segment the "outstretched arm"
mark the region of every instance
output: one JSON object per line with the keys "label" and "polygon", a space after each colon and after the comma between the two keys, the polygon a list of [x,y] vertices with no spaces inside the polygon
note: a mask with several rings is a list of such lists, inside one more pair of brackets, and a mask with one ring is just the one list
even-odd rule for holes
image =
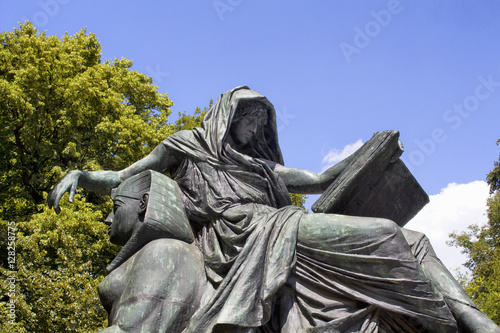
{"label": "outstretched arm", "polygon": [[287,168],[282,165],[270,162],[268,163],[273,170],[281,176],[290,192],[304,194],[322,194],[328,187],[340,174],[356,157],[357,153],[355,153],[321,173],[318,173],[307,170],[291,168]]}
{"label": "outstretched arm", "polygon": [[136,162],[130,166],[120,171],[86,171],[74,170],[67,173],[54,187],[50,192],[47,199],[49,207],[54,209],[58,214],[60,211],[59,203],[62,196],[69,191],[69,201],[72,202],[78,186],[82,187],[95,192],[103,194],[109,194],[110,190],[118,186],[123,181],[128,178],[145,170],[151,169],[160,172],[169,171],[178,161],[174,154],[167,149],[164,144],[160,144],[148,155],[144,158]]}

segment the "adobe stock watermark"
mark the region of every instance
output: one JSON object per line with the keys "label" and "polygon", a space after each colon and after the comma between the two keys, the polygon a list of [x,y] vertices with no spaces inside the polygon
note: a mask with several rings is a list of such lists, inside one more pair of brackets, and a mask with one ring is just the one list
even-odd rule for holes
{"label": "adobe stock watermark", "polygon": [[37,27],[43,27],[48,23],[50,19],[56,16],[60,11],[61,5],[67,5],[71,0],[38,0],[38,5],[41,9],[33,14],[31,19],[24,17],[22,18],[22,22],[29,20]]}
{"label": "adobe stock watermark", "polygon": [[[457,130],[462,126],[463,122],[476,112],[477,112],[482,102],[486,100],[492,96],[500,85],[500,81],[494,81],[492,73],[485,77],[480,75],[477,79],[479,83],[476,86],[473,93],[465,97],[461,103],[454,103],[453,106],[445,110],[442,117],[444,122],[453,130]],[[432,155],[436,150],[438,145],[444,143],[448,138],[446,132],[446,128],[438,127],[433,129],[428,137],[421,140],[414,140],[417,148],[404,157],[402,159],[411,172],[417,167],[422,165],[428,157]]]}
{"label": "adobe stock watermark", "polygon": [[370,14],[373,19],[369,21],[362,27],[356,26],[353,28],[355,33],[352,44],[342,41],[339,45],[339,47],[347,62],[347,63],[351,63],[353,54],[358,54],[369,45],[371,41],[381,33],[382,29],[387,27],[391,22],[394,16],[399,14],[404,10],[399,0],[390,0],[387,4],[386,9],[382,9],[378,11],[372,10],[371,9]]}
{"label": "adobe stock watermark", "polygon": [[153,78],[153,82],[156,84],[161,84],[165,78],[169,76],[170,74],[171,73],[161,71],[160,66],[161,65],[156,65],[155,69],[154,69],[150,66],[146,66],[146,74]]}
{"label": "adobe stock watermark", "polygon": [[17,274],[16,251],[16,239],[18,230],[15,221],[8,222],[7,243],[7,265],[8,263],[7,278],[8,284],[7,291],[7,295],[9,299],[6,305],[5,313],[7,318],[7,324],[15,324],[16,314],[16,288]]}
{"label": "adobe stock watermark", "polygon": [[213,7],[215,10],[221,22],[222,21],[224,20],[224,16],[226,12],[231,12],[244,1],[242,0],[214,0],[212,3]]}
{"label": "adobe stock watermark", "polygon": [[291,114],[287,112],[287,108],[285,105],[281,110],[275,109],[276,113],[277,129],[278,132],[282,132],[290,124],[292,120],[296,118],[296,114]]}

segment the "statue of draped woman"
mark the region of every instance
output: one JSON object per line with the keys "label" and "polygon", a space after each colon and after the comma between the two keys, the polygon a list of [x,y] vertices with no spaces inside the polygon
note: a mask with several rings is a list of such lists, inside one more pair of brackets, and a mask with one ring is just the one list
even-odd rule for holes
{"label": "statue of draped woman", "polygon": [[244,86],[223,93],[204,118],[201,128],[178,132],[167,138],[143,159],[120,171],[70,171],[51,191],[47,202],[58,212],[61,196],[68,191],[71,202],[77,186],[113,196],[114,210],[107,220],[111,241],[124,247],[107,269],[111,272],[99,286],[101,300],[109,315],[109,327],[102,332],[431,332],[500,332],[499,328],[473,304],[465,292],[436,256],[426,235],[400,227],[390,219],[332,214],[309,214],[291,204],[289,192],[307,194],[323,193],[356,157],[357,152],[322,173],[285,167],[279,145],[274,106],[264,96]]}

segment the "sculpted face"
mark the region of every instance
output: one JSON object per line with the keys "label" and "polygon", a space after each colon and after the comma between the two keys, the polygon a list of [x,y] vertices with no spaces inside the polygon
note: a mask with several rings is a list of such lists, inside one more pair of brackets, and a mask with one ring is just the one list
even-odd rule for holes
{"label": "sculpted face", "polygon": [[259,128],[267,123],[267,111],[264,106],[259,105],[255,105],[249,113],[239,117],[232,122],[229,132],[232,141],[238,145],[243,146],[249,143],[253,138],[257,132]]}
{"label": "sculpted face", "polygon": [[124,245],[131,237],[134,231],[139,227],[142,222],[142,218],[144,215],[145,207],[143,199],[134,199],[121,196],[114,197],[114,209],[104,222],[109,226],[108,230],[108,234],[112,243],[118,245]]}
{"label": "sculpted face", "polygon": [[256,133],[259,126],[258,122],[256,117],[246,117],[233,124],[231,127],[230,133],[234,142],[238,144],[246,144],[251,141]]}

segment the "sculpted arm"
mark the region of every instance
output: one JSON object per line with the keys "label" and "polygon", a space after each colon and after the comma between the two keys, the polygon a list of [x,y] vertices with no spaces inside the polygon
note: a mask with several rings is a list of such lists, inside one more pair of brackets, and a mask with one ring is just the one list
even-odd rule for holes
{"label": "sculpted arm", "polygon": [[354,153],[345,159],[331,167],[322,173],[318,173],[307,170],[290,168],[287,168],[281,165],[270,162],[271,168],[282,177],[289,191],[293,193],[308,194],[322,194],[328,187],[340,174],[356,157],[358,153]]}
{"label": "sculpted arm", "polygon": [[166,148],[164,144],[160,144],[147,156],[124,169],[119,171],[86,171],[74,170],[67,173],[54,187],[50,192],[47,199],[49,207],[54,209],[58,214],[60,211],[59,203],[62,196],[69,191],[69,201],[72,202],[78,186],[102,194],[109,194],[110,190],[116,187],[124,180],[142,171],[149,169],[161,172],[169,171],[174,164],[178,162],[178,160],[173,153]]}

